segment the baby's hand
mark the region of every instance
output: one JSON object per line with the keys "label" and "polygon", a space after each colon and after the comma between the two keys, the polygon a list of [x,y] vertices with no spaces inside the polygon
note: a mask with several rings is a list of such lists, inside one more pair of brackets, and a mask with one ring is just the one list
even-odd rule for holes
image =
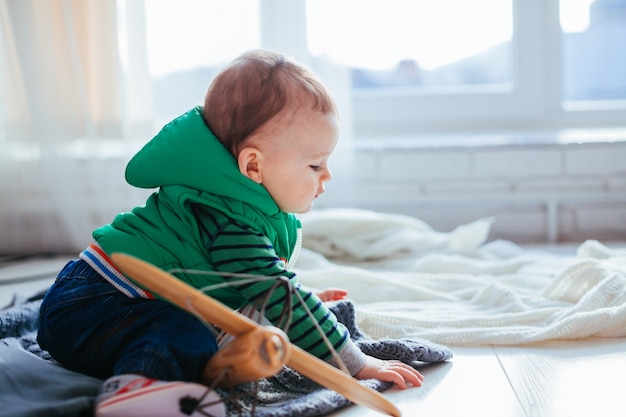
{"label": "baby's hand", "polygon": [[320,291],[315,294],[324,302],[335,301],[345,299],[348,294],[346,290],[338,288],[327,288]]}
{"label": "baby's hand", "polygon": [[419,372],[409,365],[399,361],[386,361],[367,356],[366,365],[354,376],[358,379],[362,380],[375,378],[381,381],[393,382],[401,389],[406,389],[409,383],[417,387],[422,385],[424,378]]}

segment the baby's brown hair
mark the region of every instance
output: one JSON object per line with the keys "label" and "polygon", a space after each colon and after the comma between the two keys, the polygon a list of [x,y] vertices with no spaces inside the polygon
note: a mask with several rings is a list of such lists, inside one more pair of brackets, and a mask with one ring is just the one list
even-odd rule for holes
{"label": "baby's brown hair", "polygon": [[325,87],[313,72],[295,61],[278,53],[261,50],[255,50],[243,54],[221,72],[217,76],[211,84],[206,95],[203,112],[205,123],[230,152],[236,156],[248,137],[284,110],[288,110],[290,116],[300,110],[314,110],[323,114],[336,113],[336,107]]}

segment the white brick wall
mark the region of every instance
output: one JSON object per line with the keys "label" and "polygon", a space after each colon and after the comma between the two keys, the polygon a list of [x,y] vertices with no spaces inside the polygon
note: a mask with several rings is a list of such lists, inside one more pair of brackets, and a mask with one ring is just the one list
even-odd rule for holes
{"label": "white brick wall", "polygon": [[605,131],[601,142],[590,131],[589,141],[571,142],[556,134],[550,135],[542,134],[529,145],[520,145],[518,141],[476,144],[471,145],[459,143],[435,147],[407,141],[379,140],[355,141],[356,193],[357,207],[413,215],[427,222],[440,231],[450,230],[458,225],[483,217],[494,217],[491,238],[509,239],[522,243],[537,243],[551,241],[579,241],[585,239],[626,240],[626,135],[620,129],[612,139],[607,140]]}
{"label": "white brick wall", "polygon": [[583,175],[610,176],[614,174],[618,174],[626,175],[626,145],[623,143],[614,143],[609,146],[594,143],[585,145],[568,145],[563,160],[565,173],[572,175]]}

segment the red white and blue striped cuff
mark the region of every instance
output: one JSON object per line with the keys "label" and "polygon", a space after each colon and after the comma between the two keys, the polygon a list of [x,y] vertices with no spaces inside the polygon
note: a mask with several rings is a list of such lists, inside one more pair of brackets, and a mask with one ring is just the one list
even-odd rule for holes
{"label": "red white and blue striped cuff", "polygon": [[123,275],[112,263],[110,259],[100,246],[95,243],[91,243],[79,256],[93,268],[105,279],[121,292],[131,298],[138,298],[155,299],[154,295],[138,286]]}

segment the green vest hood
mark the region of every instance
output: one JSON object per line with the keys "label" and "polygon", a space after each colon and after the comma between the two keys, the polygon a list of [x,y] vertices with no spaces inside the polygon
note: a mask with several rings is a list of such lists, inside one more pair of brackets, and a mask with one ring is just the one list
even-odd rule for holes
{"label": "green vest hood", "polygon": [[[112,223],[95,230],[93,234],[95,239],[107,253],[122,252],[136,256],[164,269],[179,268],[194,268],[202,270],[215,270],[207,261],[205,242],[192,209],[192,204],[199,204],[219,210],[232,219],[243,223],[261,232],[270,239],[279,257],[290,260],[296,248],[300,223],[294,215],[282,212],[265,188],[241,174],[235,159],[203,122],[201,108],[197,107],[169,123],[131,159],[126,170],[126,179],[132,185],[142,188],[159,187],[159,191],[152,194],[144,206],[119,214]],[[182,273],[179,278],[195,286],[198,276]]]}
{"label": "green vest hood", "polygon": [[203,120],[200,107],[196,107],[169,123],[131,159],[126,169],[126,179],[129,184],[141,188],[151,188],[175,185],[230,198],[251,204],[267,215],[277,215],[280,209],[263,186],[242,175],[233,156],[212,133]]}

